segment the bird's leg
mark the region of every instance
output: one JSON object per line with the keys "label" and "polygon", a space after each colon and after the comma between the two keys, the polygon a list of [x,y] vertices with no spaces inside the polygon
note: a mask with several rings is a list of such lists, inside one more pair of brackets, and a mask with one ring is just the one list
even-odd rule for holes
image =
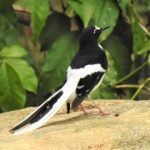
{"label": "bird's leg", "polygon": [[87,110],[86,112],[83,105],[81,104],[80,103],[81,109],[84,113],[84,114],[88,114]]}
{"label": "bird's leg", "polygon": [[70,112],[70,102],[67,102],[66,104],[67,110],[67,114],[71,113]]}
{"label": "bird's leg", "polygon": [[94,107],[98,109],[100,111],[97,113],[90,111],[88,110],[90,109],[86,110],[85,110],[83,105],[81,104],[80,103],[81,109],[85,115],[92,114],[101,114],[99,115],[103,116],[111,114],[108,112],[104,112],[99,106],[94,103]]}
{"label": "bird's leg", "polygon": [[95,106],[99,111],[99,114],[103,116],[105,115],[109,115],[110,113],[109,112],[105,112],[96,104],[94,103],[96,102],[93,102]]}
{"label": "bird's leg", "polygon": [[84,115],[94,114],[92,113],[94,112],[90,111],[90,109],[84,109],[84,106],[81,104],[80,104],[82,112],[83,110]]}

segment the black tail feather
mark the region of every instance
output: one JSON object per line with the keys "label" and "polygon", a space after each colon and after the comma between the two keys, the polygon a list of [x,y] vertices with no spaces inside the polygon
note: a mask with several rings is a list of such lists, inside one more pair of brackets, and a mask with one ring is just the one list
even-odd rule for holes
{"label": "black tail feather", "polygon": [[74,109],[78,109],[76,108],[81,104],[85,97],[76,97],[74,101],[72,102],[71,109],[76,110]]}
{"label": "black tail feather", "polygon": [[34,123],[41,119],[46,113],[47,115],[47,111],[48,113],[50,109],[51,110],[53,106],[62,95],[64,93],[61,91],[58,93],[53,97],[49,100],[43,104],[42,103],[41,107],[38,108],[37,111],[34,112],[34,113],[21,123],[19,124],[15,127],[10,130],[10,132],[13,132],[11,133],[16,132],[14,131],[26,125]]}

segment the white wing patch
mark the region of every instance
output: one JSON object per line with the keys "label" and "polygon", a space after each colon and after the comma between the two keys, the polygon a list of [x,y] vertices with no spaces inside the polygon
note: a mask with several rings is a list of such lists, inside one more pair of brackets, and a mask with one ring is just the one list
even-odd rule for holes
{"label": "white wing patch", "polygon": [[102,48],[101,44],[98,43],[98,45],[103,51],[103,46]]}
{"label": "white wing patch", "polygon": [[77,86],[77,89],[81,89],[86,85],[80,85],[82,86]]}
{"label": "white wing patch", "polygon": [[67,74],[67,78],[73,77],[82,78],[87,77],[85,76],[90,75],[96,72],[106,72],[106,70],[100,65],[102,64],[93,64],[91,65],[87,65],[82,68],[78,69],[73,69],[70,67],[68,67]]}

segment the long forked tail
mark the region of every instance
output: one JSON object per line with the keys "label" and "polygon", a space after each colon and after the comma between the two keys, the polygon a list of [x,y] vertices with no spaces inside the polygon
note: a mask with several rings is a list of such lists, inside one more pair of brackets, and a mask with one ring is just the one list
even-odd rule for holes
{"label": "long forked tail", "polygon": [[16,135],[16,134],[20,134],[22,133],[31,131],[40,127],[45,124],[48,120],[56,114],[56,113],[69,98],[74,91],[75,91],[78,81],[73,78],[70,78],[64,85],[63,87],[56,92],[42,104],[31,114],[24,119],[20,122],[13,128],[9,131],[11,132]]}

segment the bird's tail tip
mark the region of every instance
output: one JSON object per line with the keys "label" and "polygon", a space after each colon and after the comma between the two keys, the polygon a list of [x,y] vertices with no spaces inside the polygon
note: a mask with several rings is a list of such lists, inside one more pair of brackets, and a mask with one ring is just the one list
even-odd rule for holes
{"label": "bird's tail tip", "polygon": [[62,94],[63,96],[63,91],[60,91],[54,95],[49,99],[42,104],[31,114],[24,119],[14,127],[13,128],[9,130],[9,132],[15,135],[17,134],[21,134],[22,133],[31,131],[40,127],[45,123],[47,122],[49,118],[51,118],[55,113],[55,109],[57,113],[57,109],[54,107],[56,103],[57,105],[60,104],[60,106],[62,102],[60,101],[59,103],[59,99],[61,99]]}
{"label": "bird's tail tip", "polygon": [[15,135],[19,132],[17,131],[21,131],[19,130],[23,128],[15,129],[13,128],[8,131],[8,132],[14,135]]}
{"label": "bird's tail tip", "polygon": [[17,130],[12,129],[11,128],[8,132],[13,135],[17,135]]}
{"label": "bird's tail tip", "polygon": [[10,129],[9,132],[13,134],[15,131],[16,130]]}

